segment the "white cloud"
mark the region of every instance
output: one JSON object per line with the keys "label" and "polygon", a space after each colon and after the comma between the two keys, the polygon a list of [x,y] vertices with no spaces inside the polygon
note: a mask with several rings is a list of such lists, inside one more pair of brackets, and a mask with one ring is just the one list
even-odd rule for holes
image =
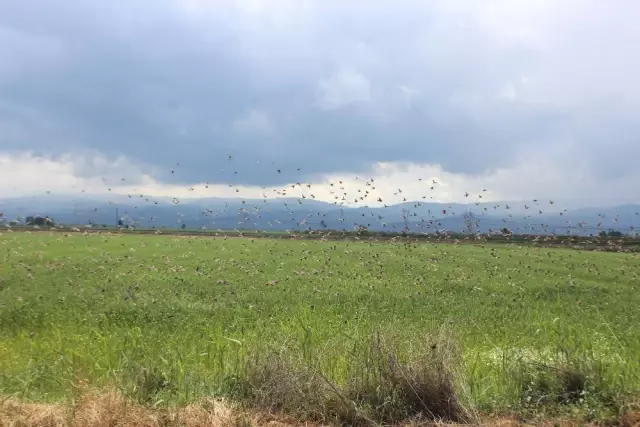
{"label": "white cloud", "polygon": [[17,152],[13,153],[0,153],[0,197],[11,197],[27,195],[44,195],[48,192],[62,194],[101,193],[108,193],[110,187],[114,188],[132,183],[140,183],[148,181],[150,177],[139,172],[140,168],[130,163],[123,157],[109,159],[102,155],[96,153],[74,154],[66,154],[54,157],[41,156],[30,152]]}
{"label": "white cloud", "polygon": [[514,100],[517,96],[517,92],[514,84],[513,83],[509,83],[500,91],[499,96],[500,96],[509,100]]}
{"label": "white cloud", "polygon": [[[136,167],[123,158],[109,159],[100,155],[88,156],[66,155],[55,158],[48,158],[25,152],[0,155],[0,198],[22,196],[44,197],[49,194],[66,196],[101,195],[107,198],[111,195],[139,195],[188,199],[212,197],[254,199],[288,197],[301,197],[351,206],[378,206],[406,201],[416,201],[450,203],[495,202],[500,201],[563,200],[573,207],[586,205],[605,206],[634,201],[635,182],[640,182],[640,171],[634,173],[634,180],[618,179],[612,188],[591,178],[586,167],[561,168],[550,159],[534,153],[522,158],[511,167],[476,175],[449,172],[438,165],[410,163],[379,163],[366,175],[343,173],[324,175],[292,187],[293,183],[271,187],[232,185],[213,182],[196,182],[186,185],[174,185],[161,182],[149,174],[135,173]],[[130,178],[124,180],[120,177],[128,173]],[[358,198],[369,192],[364,201]],[[554,208],[559,209],[565,205],[557,204]]]}
{"label": "white cloud", "polygon": [[323,80],[319,84],[319,101],[321,108],[329,110],[337,109],[354,104],[362,104],[371,101],[371,84],[367,78],[361,73],[349,68],[342,68],[331,77]]}
{"label": "white cloud", "polygon": [[276,129],[274,124],[268,116],[264,112],[257,110],[251,110],[244,116],[233,121],[232,126],[233,131],[241,135],[256,136],[263,136],[275,134]]}
{"label": "white cloud", "polygon": [[406,104],[406,106],[410,108],[412,104],[412,100],[417,96],[420,95],[418,91],[411,88],[406,85],[400,85],[399,88],[402,94],[403,99]]}

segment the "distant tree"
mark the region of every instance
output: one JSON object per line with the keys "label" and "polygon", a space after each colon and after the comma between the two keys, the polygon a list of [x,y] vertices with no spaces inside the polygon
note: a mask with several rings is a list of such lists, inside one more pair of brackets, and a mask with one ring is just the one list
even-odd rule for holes
{"label": "distant tree", "polygon": [[124,224],[123,225],[123,220],[121,219],[119,219],[117,223],[118,226],[122,227]]}
{"label": "distant tree", "polygon": [[181,229],[185,230],[183,229],[186,229],[186,224],[184,223],[182,223],[181,228]]}
{"label": "distant tree", "polygon": [[512,235],[512,233],[507,227],[501,229],[501,234],[506,235],[504,236],[508,236]]}
{"label": "distant tree", "polygon": [[46,216],[28,216],[25,221],[26,226],[27,225],[44,226],[53,226],[54,224],[53,220],[50,217]]}
{"label": "distant tree", "polygon": [[327,227],[327,225],[325,221],[323,220],[321,220],[320,225],[322,229],[326,229]]}
{"label": "distant tree", "polygon": [[607,231],[603,230],[599,233],[600,238],[601,237],[621,237],[623,236],[623,232],[611,229]]}

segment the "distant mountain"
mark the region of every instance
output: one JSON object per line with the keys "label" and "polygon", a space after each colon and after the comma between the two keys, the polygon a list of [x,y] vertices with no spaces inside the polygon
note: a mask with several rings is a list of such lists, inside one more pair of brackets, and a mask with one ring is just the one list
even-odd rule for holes
{"label": "distant mountain", "polygon": [[[155,198],[116,196],[107,201],[102,197],[89,196],[83,197],[61,197],[55,196],[0,199],[0,221],[8,222],[12,220],[24,221],[26,216],[47,215],[59,223],[76,225],[113,226],[120,220],[125,224],[137,227],[178,228],[183,225],[191,229],[200,228],[229,230],[234,229],[259,229],[264,231],[322,229],[341,229],[352,230],[359,225],[364,225],[375,231],[401,231],[406,227],[412,232],[467,231],[471,219],[471,228],[479,232],[497,231],[505,227],[517,233],[546,234],[552,233],[588,235],[611,229],[633,234],[640,226],[640,206],[632,205],[604,208],[583,208],[566,211],[551,204],[514,202],[455,204],[441,203],[409,202],[383,207],[346,207],[310,199],[225,199],[215,198],[180,200],[169,198]],[[465,220],[465,212],[474,216]]]}

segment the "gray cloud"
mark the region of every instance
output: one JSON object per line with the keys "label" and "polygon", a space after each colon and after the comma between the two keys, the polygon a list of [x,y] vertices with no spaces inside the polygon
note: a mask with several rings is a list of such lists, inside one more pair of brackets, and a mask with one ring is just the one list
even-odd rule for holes
{"label": "gray cloud", "polygon": [[140,0],[131,2],[39,1],[1,2],[0,8],[0,101],[0,150],[30,150],[53,155],[71,151],[96,150],[110,157],[123,156],[168,183],[201,180],[270,185],[331,172],[366,172],[374,162],[409,161],[439,164],[451,172],[475,173],[508,166],[528,151],[542,152],[561,143],[574,148],[572,161],[593,163],[596,177],[617,177],[632,169],[640,145],[635,139],[640,90],[631,86],[640,64],[630,50],[640,39],[630,12],[640,8],[636,2],[620,1],[626,7],[606,8],[596,0],[564,3],[429,2],[403,1],[397,4],[378,2],[273,2],[251,10],[248,3]]}

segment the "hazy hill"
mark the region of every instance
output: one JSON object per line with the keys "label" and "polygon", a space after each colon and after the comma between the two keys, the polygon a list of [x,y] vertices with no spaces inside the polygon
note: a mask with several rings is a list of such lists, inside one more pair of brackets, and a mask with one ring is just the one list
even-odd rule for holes
{"label": "hazy hill", "polygon": [[359,224],[368,226],[372,230],[400,231],[406,227],[415,232],[432,232],[437,230],[460,231],[468,229],[464,214],[471,211],[474,215],[473,226],[477,231],[485,232],[506,227],[514,231],[537,234],[562,233],[596,234],[601,230],[613,229],[633,233],[640,228],[640,206],[633,205],[605,208],[584,208],[565,211],[559,207],[533,203],[511,202],[460,204],[409,202],[383,207],[342,208],[334,204],[308,199],[222,199],[214,198],[183,200],[179,201],[169,198],[145,198],[121,196],[111,197],[109,202],[100,197],[75,197],[43,196],[0,199],[0,209],[4,222],[15,220],[24,221],[25,216],[48,215],[59,223],[80,225],[89,224],[114,226],[120,218],[124,223],[139,227],[177,227],[219,229],[303,230],[308,229],[353,229]]}

